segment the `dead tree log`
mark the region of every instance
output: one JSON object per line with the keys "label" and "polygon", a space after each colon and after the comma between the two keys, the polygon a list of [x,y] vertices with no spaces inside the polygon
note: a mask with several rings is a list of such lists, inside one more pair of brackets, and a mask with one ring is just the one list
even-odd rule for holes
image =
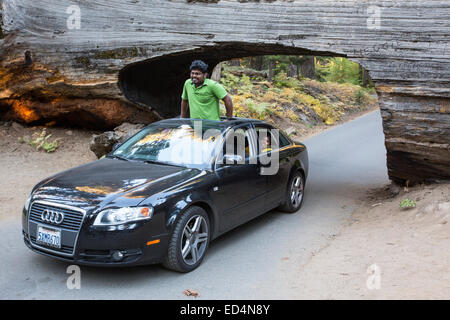
{"label": "dead tree log", "polygon": [[390,178],[396,181],[450,178],[450,52],[449,48],[450,26],[450,5],[449,1],[389,0],[385,1],[331,0],[309,1],[222,1],[148,0],[135,1],[105,0],[80,1],[70,0],[0,0],[0,115],[4,118],[16,118],[28,123],[53,120],[112,127],[124,121],[149,121],[178,114],[182,83],[188,78],[190,61],[203,58],[211,67],[222,61],[255,55],[276,54],[347,57],[359,63],[370,73],[379,97],[387,151],[387,164]]}

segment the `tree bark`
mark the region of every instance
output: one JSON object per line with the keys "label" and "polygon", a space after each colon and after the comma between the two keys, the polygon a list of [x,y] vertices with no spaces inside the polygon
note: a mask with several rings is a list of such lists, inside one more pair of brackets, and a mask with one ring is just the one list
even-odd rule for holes
{"label": "tree bark", "polygon": [[275,63],[276,62],[271,60],[270,62],[269,60],[269,66],[268,79],[269,81],[273,81],[274,73]]}
{"label": "tree bark", "polygon": [[[181,94],[184,82],[189,78],[189,64],[199,58],[212,67],[223,61],[245,57],[269,55],[326,56],[346,57],[368,69],[378,95],[383,123],[389,177],[394,180],[422,180],[428,178],[450,178],[450,63],[448,19],[442,18],[450,15],[450,1],[426,1],[374,0],[369,2],[380,9],[382,17],[368,13],[368,1],[347,0],[338,2],[330,0],[314,1],[259,1],[257,7],[253,1],[170,1],[164,0],[138,1],[0,0],[3,23],[0,23],[4,38],[0,40],[0,114],[33,125],[54,120],[62,124],[69,120],[85,127],[86,122],[116,127],[118,123],[139,119],[148,123],[143,114],[160,114],[163,118],[179,115]],[[30,52],[28,61],[23,57],[26,51]]]}
{"label": "tree bark", "polygon": [[314,56],[307,56],[305,60],[301,65],[301,75],[306,78],[314,79],[315,77],[315,60]]}
{"label": "tree bark", "polygon": [[369,73],[366,69],[361,66],[360,67],[362,70],[362,86],[364,87],[368,87],[371,81]]}
{"label": "tree bark", "polygon": [[231,66],[240,66],[240,60],[238,59],[232,59],[230,63]]}
{"label": "tree bark", "polygon": [[211,77],[212,80],[219,82],[221,78],[222,64],[223,63],[220,63],[216,65],[212,72]]}
{"label": "tree bark", "polygon": [[288,66],[288,70],[287,75],[288,77],[292,77],[297,78],[298,76],[298,69],[297,65],[291,64]]}
{"label": "tree bark", "polygon": [[262,71],[263,69],[263,61],[264,57],[262,56],[256,56],[252,58],[251,63],[251,68],[258,71]]}

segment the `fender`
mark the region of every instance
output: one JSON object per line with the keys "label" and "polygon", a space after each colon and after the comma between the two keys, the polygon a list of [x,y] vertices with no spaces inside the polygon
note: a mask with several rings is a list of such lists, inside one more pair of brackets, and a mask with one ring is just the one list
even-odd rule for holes
{"label": "fender", "polygon": [[208,185],[210,185],[210,179],[216,179],[216,177],[210,175],[205,171],[201,175],[194,177],[191,181],[187,181],[180,185],[174,186],[165,190],[146,199],[141,205],[145,203],[152,203],[159,214],[164,214],[164,220],[166,224],[167,233],[171,233],[174,227],[176,222],[183,212],[193,205],[197,205],[203,208],[207,213],[210,219],[213,238],[217,233],[219,217],[210,195],[210,190],[208,190]]}
{"label": "fender", "polygon": [[171,231],[179,217],[189,208],[193,206],[199,206],[207,212],[210,222],[211,232],[211,238],[215,238],[218,230],[218,222],[219,220],[217,211],[214,207],[209,195],[209,193],[201,190],[197,190],[188,194],[184,199],[180,200],[167,208],[166,216],[167,218],[167,229]]}

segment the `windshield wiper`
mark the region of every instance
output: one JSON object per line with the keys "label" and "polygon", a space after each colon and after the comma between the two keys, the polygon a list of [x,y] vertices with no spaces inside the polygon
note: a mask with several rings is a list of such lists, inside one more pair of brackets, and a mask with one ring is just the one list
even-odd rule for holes
{"label": "windshield wiper", "polygon": [[119,156],[115,155],[106,156],[109,158],[113,158],[126,161],[129,161],[129,159]]}
{"label": "windshield wiper", "polygon": [[181,167],[186,168],[185,166],[174,164],[166,162],[161,162],[153,160],[144,160],[145,163],[153,164],[166,165],[178,167]]}

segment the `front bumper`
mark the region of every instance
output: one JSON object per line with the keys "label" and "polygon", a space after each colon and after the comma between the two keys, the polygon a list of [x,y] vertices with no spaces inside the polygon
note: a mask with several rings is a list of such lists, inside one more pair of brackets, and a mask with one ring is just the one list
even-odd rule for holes
{"label": "front bumper", "polygon": [[22,221],[24,241],[28,248],[37,253],[73,264],[84,265],[113,267],[142,265],[160,263],[163,259],[167,251],[168,241],[168,234],[164,227],[163,214],[156,215],[150,220],[128,225],[124,230],[111,230],[91,226],[94,218],[85,211],[79,228],[75,230],[69,230],[64,227],[59,228],[61,232],[61,249],[55,249],[36,242],[38,226],[53,228],[59,229],[53,224],[38,220],[24,208]]}
{"label": "front bumper", "polygon": [[120,251],[124,256],[123,260],[118,261],[114,259],[114,253],[119,250],[110,249],[106,250],[97,250],[87,249],[73,256],[63,256],[39,247],[33,246],[30,241],[28,236],[24,235],[24,242],[28,248],[37,253],[59,260],[73,264],[80,265],[106,267],[119,267],[130,266],[147,265],[161,263],[167,248],[166,240],[160,242],[158,247],[155,246],[152,250],[146,250],[146,252],[141,249],[121,249]]}

